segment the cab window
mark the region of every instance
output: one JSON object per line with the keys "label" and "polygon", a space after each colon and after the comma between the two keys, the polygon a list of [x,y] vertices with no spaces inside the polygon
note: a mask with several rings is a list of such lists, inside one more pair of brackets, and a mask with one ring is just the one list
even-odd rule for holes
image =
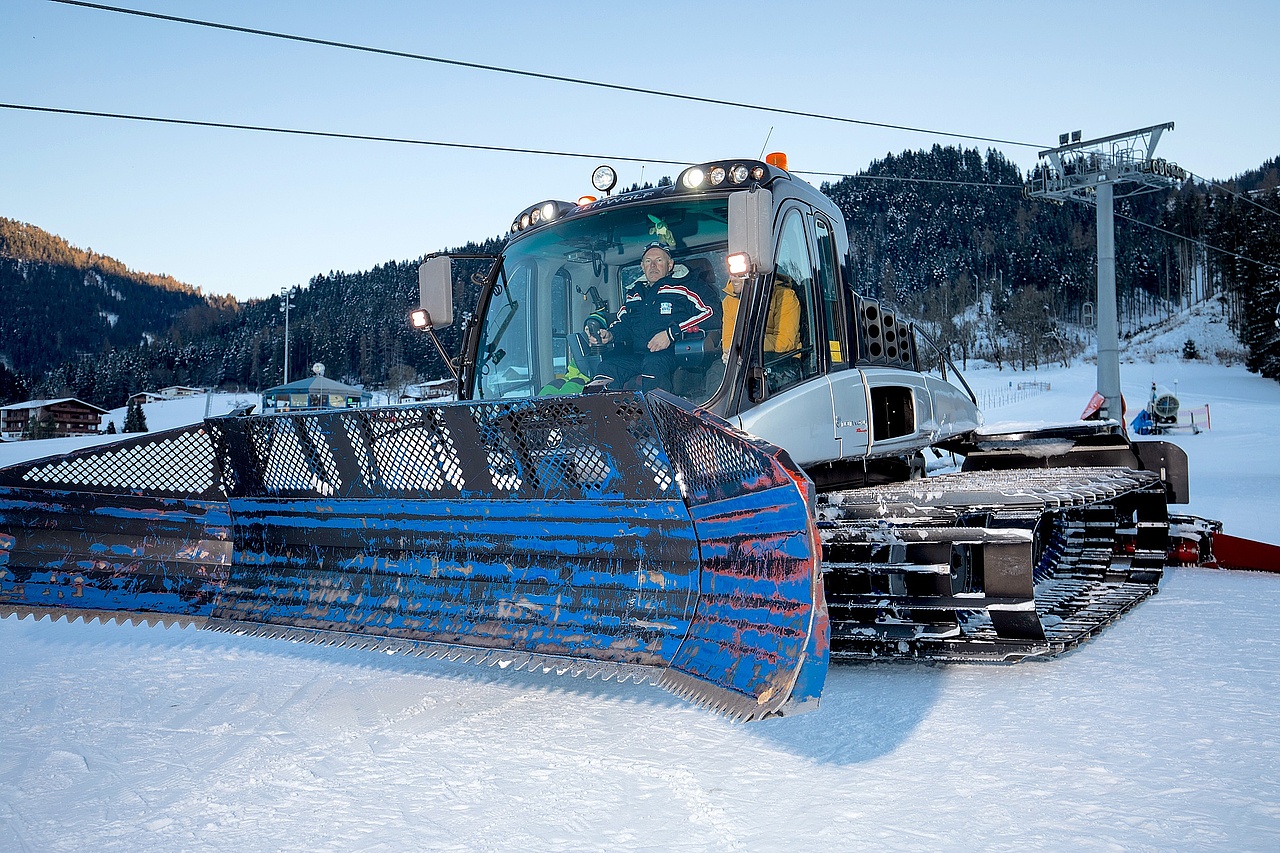
{"label": "cab window", "polygon": [[479,355],[479,369],[478,396],[482,399],[500,399],[505,397],[530,395],[535,391],[532,370],[534,348],[531,344],[532,324],[530,306],[535,270],[534,264],[525,263],[504,274],[493,291],[486,316],[484,334]]}
{"label": "cab window", "polygon": [[761,337],[759,351],[767,387],[771,395],[818,374],[820,369],[815,337],[814,320],[816,316],[813,300],[815,271],[809,252],[802,215],[798,209],[787,213],[782,227],[776,254],[776,267],[766,303],[764,333]]}
{"label": "cab window", "polygon": [[550,323],[553,370],[557,376],[563,376],[567,372],[569,363],[568,347],[570,294],[572,283],[570,273],[562,266],[553,277],[551,285],[551,297],[548,303],[550,315]]}
{"label": "cab window", "polygon": [[818,275],[822,301],[829,362],[833,370],[847,366],[847,345],[844,335],[839,299],[837,245],[834,233],[829,223],[820,215],[814,218],[817,239],[818,261]]}

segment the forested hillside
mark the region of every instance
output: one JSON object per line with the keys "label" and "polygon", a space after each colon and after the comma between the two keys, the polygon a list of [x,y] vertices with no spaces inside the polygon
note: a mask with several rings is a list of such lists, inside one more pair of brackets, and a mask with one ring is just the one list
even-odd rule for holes
{"label": "forested hillside", "polygon": [[[1037,364],[1075,353],[1083,344],[1095,286],[1095,213],[1090,205],[1024,199],[1020,170],[997,152],[936,146],[883,158],[858,175],[823,187],[848,219],[852,249],[849,271],[855,288],[920,321],[956,357]],[[4,327],[8,355],[36,395],[70,395],[116,407],[133,391],[170,384],[227,385],[256,391],[282,381],[284,328],[280,297],[239,304],[230,299],[208,299],[170,279],[140,276],[99,255],[75,250],[56,238],[40,241],[29,226],[8,223],[0,249],[0,281],[11,306]],[[1280,379],[1280,331],[1274,327],[1280,292],[1280,162],[1273,160],[1220,186],[1195,184],[1116,200],[1117,279],[1123,333],[1207,298],[1221,299],[1248,350],[1248,365],[1264,375]],[[311,363],[323,362],[330,377],[377,387],[448,375],[428,338],[407,328],[406,313],[416,300],[418,259],[389,262],[364,272],[319,274],[295,295],[290,317],[290,378],[300,378]],[[494,253],[502,244],[492,239],[451,250],[460,253]],[[478,289],[473,283],[455,311],[461,318],[473,307]],[[445,346],[455,352],[462,322],[442,334]],[[489,262],[467,261],[464,274],[482,272]]]}
{"label": "forested hillside", "polygon": [[[882,298],[925,324],[954,354],[1029,361],[1051,360],[1083,339],[1080,322],[1088,317],[1096,286],[1096,232],[1094,207],[1080,202],[1063,203],[1023,198],[1021,172],[998,152],[935,146],[929,151],[906,152],[874,162],[864,173],[822,188],[846,214],[852,248],[851,272],[856,290]],[[1181,189],[1146,193],[1116,200],[1117,287],[1123,332],[1207,298],[1221,298],[1250,353],[1251,368],[1280,379],[1280,351],[1274,325],[1280,256],[1279,164],[1275,159],[1218,187],[1188,181]]]}
{"label": "forested hillside", "polygon": [[[314,362],[324,363],[327,376],[346,382],[376,386],[447,376],[449,372],[427,337],[407,326],[408,312],[418,302],[418,260],[389,262],[360,273],[333,272],[315,277],[294,295],[289,324],[290,379],[302,378]],[[121,348],[63,364],[34,383],[38,394],[69,394],[115,406],[136,390],[176,383],[258,390],[283,382],[284,322],[280,296],[246,302],[233,311],[209,305],[183,315],[166,338],[143,346]],[[501,246],[498,240],[452,249],[457,253],[494,253]],[[445,347],[456,352],[461,322],[440,333]],[[461,316],[473,305],[479,289],[473,285],[456,312]],[[468,273],[488,270],[489,262],[477,261],[463,267]]]}
{"label": "forested hillside", "polygon": [[18,373],[37,377],[69,360],[85,356],[95,357],[114,348],[134,347],[147,340],[165,338],[184,313],[209,304],[198,291],[171,278],[133,272],[115,259],[71,246],[62,239],[27,224],[0,217],[0,293],[5,309],[0,315],[0,356]]}

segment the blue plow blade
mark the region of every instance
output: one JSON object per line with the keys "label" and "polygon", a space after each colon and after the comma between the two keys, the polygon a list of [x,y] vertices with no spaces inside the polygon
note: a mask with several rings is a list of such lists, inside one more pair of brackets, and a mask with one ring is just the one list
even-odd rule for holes
{"label": "blue plow blade", "polygon": [[568,673],[653,681],[693,701],[745,721],[816,708],[825,678],[829,635],[810,482],[783,450],[746,435],[675,397],[655,392],[226,417],[0,470],[0,613],[173,623]]}

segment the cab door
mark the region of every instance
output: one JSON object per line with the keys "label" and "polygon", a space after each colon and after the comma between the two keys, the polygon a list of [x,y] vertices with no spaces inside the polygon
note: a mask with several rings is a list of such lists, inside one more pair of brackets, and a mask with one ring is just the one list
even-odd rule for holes
{"label": "cab door", "polygon": [[868,450],[870,425],[865,383],[861,372],[852,366],[852,348],[855,344],[848,320],[848,306],[843,304],[839,265],[839,250],[833,224],[823,215],[815,212],[813,219],[817,265],[818,294],[821,302],[826,341],[827,373],[831,387],[833,402],[833,432],[840,458],[856,458],[864,456]]}
{"label": "cab door", "polygon": [[775,257],[775,273],[764,281],[764,290],[754,302],[746,386],[738,424],[745,430],[785,448],[797,464],[807,465],[839,458],[840,444],[835,435],[831,384],[824,371],[826,366],[824,320],[816,298],[818,278],[805,221],[805,211],[797,205],[783,211]]}

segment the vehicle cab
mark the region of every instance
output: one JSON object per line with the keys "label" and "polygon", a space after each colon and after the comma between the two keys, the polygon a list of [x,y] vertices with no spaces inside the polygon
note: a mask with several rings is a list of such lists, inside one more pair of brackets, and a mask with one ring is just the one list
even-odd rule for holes
{"label": "vehicle cab", "polygon": [[[670,279],[712,308],[711,315],[675,340],[671,391],[748,431],[782,446],[819,481],[839,483],[874,458],[905,460],[926,446],[977,427],[978,413],[971,393],[946,381],[947,362],[929,347],[923,358],[912,326],[847,286],[848,237],[841,212],[824,194],[787,171],[784,155],[770,155],[766,162],[748,159],[714,161],[687,168],[669,185],[574,202],[550,200],[529,206],[514,219],[505,247],[493,263],[466,332],[458,366],[461,399],[492,400],[583,392],[608,353],[594,332],[615,322],[630,290],[645,285],[640,263],[646,248],[659,241],[675,262]],[[451,257],[438,255],[424,262],[420,275],[422,304],[414,324],[437,328],[451,324],[454,294],[460,292]],[[611,169],[601,166],[592,180],[603,193],[612,189]]]}

